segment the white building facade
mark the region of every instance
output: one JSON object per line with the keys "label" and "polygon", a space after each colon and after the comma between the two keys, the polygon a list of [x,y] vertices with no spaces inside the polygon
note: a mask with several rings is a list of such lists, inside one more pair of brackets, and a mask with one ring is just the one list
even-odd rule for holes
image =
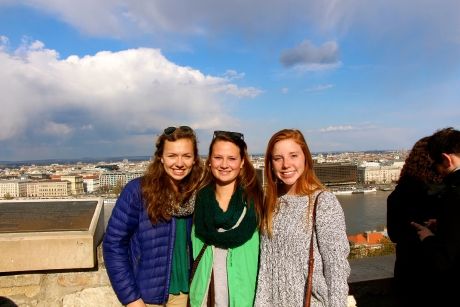
{"label": "white building facade", "polygon": [[0,183],[0,198],[11,197],[15,198],[20,197],[26,197],[27,195],[27,181],[15,180],[1,180]]}
{"label": "white building facade", "polygon": [[403,164],[399,163],[395,164],[386,166],[371,164],[364,164],[358,167],[358,182],[361,182],[365,184],[388,184],[397,182],[400,176],[401,171]]}

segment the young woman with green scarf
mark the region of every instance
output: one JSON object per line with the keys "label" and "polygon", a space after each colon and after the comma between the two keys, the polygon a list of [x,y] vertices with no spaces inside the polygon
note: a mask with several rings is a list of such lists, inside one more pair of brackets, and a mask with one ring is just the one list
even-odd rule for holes
{"label": "young woman with green scarf", "polygon": [[194,221],[192,235],[193,257],[198,264],[190,288],[190,306],[224,306],[235,307],[253,306],[258,269],[259,239],[258,226],[263,199],[263,193],[254,168],[249,160],[247,149],[243,134],[235,132],[223,131],[215,131],[209,150],[202,187],[198,192],[196,198]]}

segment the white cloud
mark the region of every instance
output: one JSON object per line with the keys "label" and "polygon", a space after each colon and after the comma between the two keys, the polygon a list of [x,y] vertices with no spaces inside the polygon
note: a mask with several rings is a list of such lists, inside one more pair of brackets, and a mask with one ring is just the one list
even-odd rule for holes
{"label": "white cloud", "polygon": [[5,35],[0,35],[0,46],[6,45],[10,42],[9,41],[8,37],[4,36]]}
{"label": "white cloud", "polygon": [[88,125],[84,125],[79,128],[82,130],[93,130],[94,128],[92,124],[86,124]]}
{"label": "white cloud", "polygon": [[0,93],[2,93],[2,108],[8,111],[0,112],[0,141],[10,140],[19,137],[25,138],[37,135],[36,128],[49,135],[63,134],[74,137],[80,137],[83,132],[87,138],[103,136],[114,139],[126,137],[133,134],[151,134],[173,123],[187,124],[197,128],[212,128],[232,120],[223,107],[224,100],[259,96],[261,91],[252,87],[239,87],[224,78],[205,75],[199,71],[190,67],[176,65],[165,58],[160,50],[143,48],[112,52],[105,51],[83,57],[73,56],[60,60],[58,52],[45,48],[43,42],[35,41],[21,47],[11,54],[0,49]]}
{"label": "white cloud", "polygon": [[333,41],[329,41],[318,47],[314,45],[309,41],[304,41],[296,47],[283,51],[280,58],[281,63],[286,67],[301,67],[307,70],[318,70],[336,67],[339,63],[339,49],[337,43]]}
{"label": "white cloud", "polygon": [[259,89],[253,87],[239,88],[236,85],[232,84],[225,84],[225,85],[218,87],[216,87],[216,90],[219,91],[229,94],[233,95],[240,98],[253,98],[263,93],[263,91]]}
{"label": "white cloud", "polygon": [[289,88],[285,87],[284,86],[281,90],[281,93],[286,94],[289,92]]}
{"label": "white cloud", "polygon": [[35,41],[34,41],[30,44],[28,49],[32,51],[38,50],[36,51],[43,50],[45,46],[43,42],[37,40]]}
{"label": "white cloud", "polygon": [[66,124],[53,122],[48,120],[42,128],[42,132],[46,134],[57,136],[64,136],[72,133],[73,132],[73,128]]}
{"label": "white cloud", "polygon": [[9,41],[8,37],[1,35],[0,36],[0,52],[6,52],[8,50],[9,46]]}
{"label": "white cloud", "polygon": [[[156,1],[146,0],[129,1],[125,0],[82,0],[78,1],[66,0],[27,0],[7,1],[3,0],[3,5],[23,4],[56,16],[87,34],[97,36],[109,36],[115,38],[130,38],[144,34],[152,35],[162,42],[178,42],[176,35],[219,38],[222,33],[235,30],[251,38],[249,41],[259,42],[253,38],[263,35],[278,37],[292,31],[293,24],[326,37],[338,39],[349,32],[358,33],[368,32],[367,39],[372,40],[376,39],[389,45],[390,40],[400,44],[410,38],[410,44],[424,47],[435,48],[440,41],[460,44],[460,19],[458,13],[460,6],[457,0],[445,0],[439,3],[428,0],[382,0],[370,1],[348,0],[325,0],[319,1],[285,0],[222,1],[202,0],[189,1],[171,0]],[[418,35],[413,35],[415,27]]]}
{"label": "white cloud", "polygon": [[322,91],[330,89],[334,87],[334,85],[330,84],[320,84],[306,89],[307,92],[315,92]]}
{"label": "white cloud", "polygon": [[223,77],[229,80],[233,80],[240,79],[244,78],[245,74],[246,73],[239,73],[235,70],[228,70],[224,73]]}
{"label": "white cloud", "polygon": [[179,1],[175,0],[161,1],[140,0],[136,1],[116,0],[82,0],[77,2],[70,0],[53,1],[47,0],[17,0],[21,3],[58,16],[64,21],[78,28],[85,33],[98,36],[127,37],[141,33],[149,33],[158,36],[169,33],[176,33],[196,35],[212,35],[228,27],[249,33],[255,33],[263,31],[269,27],[290,29],[286,22],[293,18],[303,20],[309,6],[298,0],[272,1],[255,0],[251,1],[226,1],[228,2],[206,0],[186,1]]}
{"label": "white cloud", "polygon": [[357,129],[350,125],[342,125],[340,126],[327,126],[329,127],[319,129],[320,132],[330,132],[343,131],[348,131]]}

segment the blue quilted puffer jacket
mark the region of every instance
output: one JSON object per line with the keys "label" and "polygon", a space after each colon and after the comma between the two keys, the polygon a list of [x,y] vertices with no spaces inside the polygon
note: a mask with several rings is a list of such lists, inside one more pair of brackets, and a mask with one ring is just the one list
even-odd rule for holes
{"label": "blue quilted puffer jacket", "polygon": [[[106,268],[113,288],[120,302],[125,305],[140,298],[146,303],[153,304],[164,304],[168,298],[175,233],[175,219],[166,222],[162,222],[152,225],[143,203],[140,182],[140,177],[129,182],[124,188],[117,201],[110,217],[103,242],[103,254]],[[189,241],[192,221],[191,216],[187,221],[187,237]],[[189,259],[193,259],[190,253]],[[188,242],[189,248],[192,243]]]}

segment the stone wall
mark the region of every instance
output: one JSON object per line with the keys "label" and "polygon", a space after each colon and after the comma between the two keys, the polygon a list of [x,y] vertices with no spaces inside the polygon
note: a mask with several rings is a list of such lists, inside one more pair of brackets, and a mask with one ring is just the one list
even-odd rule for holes
{"label": "stone wall", "polygon": [[[79,270],[27,272],[7,273],[0,273],[0,307],[11,307],[15,306],[28,307],[84,307],[101,306],[115,307],[122,306],[113,291],[107,275],[102,256],[102,248],[100,244],[97,248],[97,266],[93,269]],[[350,260],[351,270],[349,281],[351,295],[348,298],[348,307],[358,307],[391,306],[388,302],[392,295],[387,292],[393,276],[394,255],[388,256]],[[115,203],[104,203],[104,230]],[[33,250],[30,255],[33,257]]]}
{"label": "stone wall", "polygon": [[[89,270],[33,272],[13,274],[15,273],[0,273],[0,307],[11,307],[15,306],[28,307],[86,307],[91,306],[117,307],[122,306],[116,297],[111,287],[103,261],[101,245],[97,247],[98,263],[96,268]],[[347,306],[352,307],[360,306],[369,307],[391,306],[391,293],[388,292],[391,281],[394,261],[394,255],[390,256],[374,257],[363,259],[350,260],[352,272],[349,279],[350,293]],[[15,303],[8,304],[7,300]]]}
{"label": "stone wall", "polygon": [[102,257],[101,245],[97,248],[98,256],[98,263],[97,267],[91,270],[67,271],[54,271],[21,273],[17,275],[11,274],[6,274],[0,275],[0,303],[2,299],[6,302],[0,305],[7,307],[6,298],[15,303],[10,306],[36,307],[63,307],[112,306],[121,306],[112,289],[108,278]]}

